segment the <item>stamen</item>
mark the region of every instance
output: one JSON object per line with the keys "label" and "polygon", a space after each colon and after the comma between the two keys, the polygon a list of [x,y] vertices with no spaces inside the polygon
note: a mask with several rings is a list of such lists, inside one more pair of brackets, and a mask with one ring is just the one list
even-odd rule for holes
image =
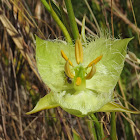
{"label": "stamen", "polygon": [[96,68],[94,64],[93,63],[91,71],[87,74],[85,78],[87,79],[85,80],[87,80],[91,79],[96,72]]}
{"label": "stamen", "polygon": [[70,78],[74,78],[74,75],[71,73],[69,65],[69,61],[68,59],[65,65],[65,71],[66,75]]}
{"label": "stamen", "polygon": [[89,63],[87,67],[91,67],[94,63],[94,65],[100,61],[102,59],[103,55],[100,56],[96,58],[96,59]]}
{"label": "stamen", "polygon": [[78,40],[80,39],[76,40],[75,47],[75,55],[77,64],[84,62],[83,61],[83,50],[82,45],[80,40]]}
{"label": "stamen", "polygon": [[[63,58],[64,58],[67,62],[68,58],[64,52],[65,51],[61,50],[61,54]],[[69,59],[69,63],[72,67],[74,65],[72,63]]]}
{"label": "stamen", "polygon": [[78,76],[76,80],[76,84],[78,87],[81,83],[81,78],[79,77]]}

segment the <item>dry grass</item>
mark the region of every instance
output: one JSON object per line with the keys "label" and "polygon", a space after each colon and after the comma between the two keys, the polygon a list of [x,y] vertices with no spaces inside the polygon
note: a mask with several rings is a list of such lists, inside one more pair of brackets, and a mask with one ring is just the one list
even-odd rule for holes
{"label": "dry grass", "polygon": [[[40,1],[34,0],[29,0],[28,3],[24,0],[20,1],[20,0],[5,0],[0,2],[0,139],[13,140],[19,140],[23,139],[32,140],[38,139],[43,140],[70,139],[76,139],[76,137],[84,140],[89,139],[94,139],[92,129],[94,122],[87,117],[83,118],[78,118],[69,114],[65,112],[60,108],[43,111],[30,116],[25,115],[25,113],[32,109],[40,97],[44,96],[45,94],[49,92],[49,88],[44,85],[39,76],[36,65],[35,56],[35,41],[34,34],[36,34],[40,37],[45,39],[48,38],[54,39],[57,37],[62,40],[62,33],[59,28],[54,22],[50,15],[46,12],[43,6]],[[116,116],[118,130],[118,139],[122,138],[127,139],[127,128],[131,127],[132,133],[135,140],[140,138],[140,128],[137,127],[140,126],[140,121],[139,117],[134,115],[132,116],[129,114],[117,113]],[[127,58],[126,61],[132,69],[132,77],[130,83],[129,89],[125,88],[123,84],[119,80],[119,90],[122,95],[118,95],[118,90],[116,91],[116,95],[123,99],[126,107],[131,107],[127,105],[131,104],[125,100],[129,99],[126,97],[131,88],[136,88],[138,92],[140,88],[140,78],[139,71],[140,69],[139,64],[133,63],[132,59]],[[113,3],[113,13],[115,18],[119,18],[123,20],[123,24],[128,25],[132,28],[133,32],[136,32],[139,37],[140,29],[128,19],[126,15],[118,8],[119,4]],[[105,133],[105,139],[109,139],[110,131],[110,122],[109,113],[99,113],[97,114]],[[103,5],[103,12],[110,13],[111,0],[105,0],[108,4],[108,6]],[[86,19],[94,31],[95,24],[91,23],[88,17]],[[88,27],[86,27],[87,32],[94,34]],[[97,5],[103,4],[101,0],[101,3],[97,1]],[[107,14],[104,13],[107,24]],[[79,20],[77,19],[78,23],[81,24]],[[126,95],[123,93],[127,93]]]}

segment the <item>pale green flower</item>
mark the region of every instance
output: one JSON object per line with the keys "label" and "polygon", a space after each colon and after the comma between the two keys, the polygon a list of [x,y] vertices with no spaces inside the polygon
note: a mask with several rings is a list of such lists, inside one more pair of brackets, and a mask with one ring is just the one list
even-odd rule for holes
{"label": "pale green flower", "polygon": [[26,114],[31,114],[40,111],[40,110],[53,108],[59,106],[71,114],[78,116],[84,116],[96,112],[107,112],[118,111],[134,113],[140,113],[138,112],[129,110],[113,102],[113,91],[115,87],[120,75],[123,68],[126,54],[127,45],[131,38],[120,40],[122,39],[108,39],[103,37],[94,39],[85,46],[87,47],[82,47],[80,40],[76,41],[75,47],[63,41],[56,40],[54,41],[50,40],[46,41],[36,37],[36,57],[38,70],[42,79],[49,88],[50,86],[51,92],[39,100],[39,101],[33,110]]}

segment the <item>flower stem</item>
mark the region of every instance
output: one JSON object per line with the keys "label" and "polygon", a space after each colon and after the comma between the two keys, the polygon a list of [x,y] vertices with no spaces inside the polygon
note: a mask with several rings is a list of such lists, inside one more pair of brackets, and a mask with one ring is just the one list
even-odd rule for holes
{"label": "flower stem", "polygon": [[90,116],[93,121],[94,121],[95,125],[94,125],[96,129],[96,133],[98,140],[101,140],[103,138],[101,130],[101,128],[100,124],[98,120],[94,114],[91,114]]}
{"label": "flower stem", "polygon": [[94,137],[95,140],[99,140],[97,138],[97,136],[94,123],[93,124],[93,128],[92,129]]}
{"label": "flower stem", "polygon": [[45,1],[47,0],[41,0],[42,3],[50,14],[51,10],[49,4]]}
{"label": "flower stem", "polygon": [[112,112],[111,115],[111,130],[110,134],[111,136],[111,140],[117,140],[116,129],[116,123],[115,116],[115,112]]}
{"label": "flower stem", "polygon": [[71,0],[65,0],[66,8],[67,8],[68,16],[70,21],[70,25],[72,30],[73,36],[75,40],[78,39],[79,35],[79,33],[76,21],[75,20],[74,12],[72,6]]}
{"label": "flower stem", "polygon": [[52,8],[50,3],[49,5],[46,1],[47,0],[41,0],[41,1],[47,10],[52,16],[55,21],[62,31],[64,35],[65,36],[68,43],[72,44],[72,41],[70,36],[66,28],[55,12]]}
{"label": "flower stem", "polygon": [[[94,122],[90,121],[88,123],[90,133],[92,133],[94,138],[94,140],[97,140],[97,136]],[[91,116],[92,115],[87,116],[91,119],[89,120],[93,120]]]}

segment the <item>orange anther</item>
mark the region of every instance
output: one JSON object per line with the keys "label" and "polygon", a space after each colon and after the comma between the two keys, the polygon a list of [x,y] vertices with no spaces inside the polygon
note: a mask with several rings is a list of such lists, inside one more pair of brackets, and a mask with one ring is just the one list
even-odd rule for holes
{"label": "orange anther", "polygon": [[[63,58],[64,58],[67,62],[68,58],[64,52],[65,51],[61,50],[61,54]],[[69,63],[72,67],[74,65],[72,63],[69,59]]]}
{"label": "orange anther", "polygon": [[96,64],[102,59],[103,55],[100,56],[96,58],[96,59],[89,63],[87,67],[91,67],[94,63],[94,66]]}
{"label": "orange anther", "polygon": [[77,64],[84,62],[83,61],[83,50],[82,45],[80,40],[78,40],[80,39],[76,40],[75,47],[75,56]]}

